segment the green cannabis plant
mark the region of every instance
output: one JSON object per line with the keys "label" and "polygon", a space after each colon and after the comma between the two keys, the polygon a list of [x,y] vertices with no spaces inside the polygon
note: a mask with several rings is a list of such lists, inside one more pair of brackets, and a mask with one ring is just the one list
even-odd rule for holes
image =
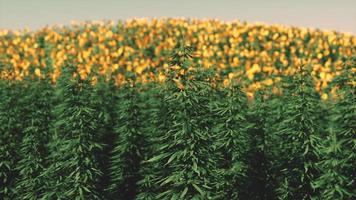
{"label": "green cannabis plant", "polygon": [[102,173],[99,169],[97,155],[102,149],[102,145],[98,138],[98,115],[95,111],[95,107],[91,100],[92,98],[92,85],[88,79],[83,80],[76,73],[72,65],[68,65],[63,70],[63,74],[55,87],[55,91],[58,104],[54,106],[53,113],[54,120],[53,127],[52,138],[49,144],[50,154],[48,157],[49,166],[42,175],[47,179],[46,188],[42,198],[47,199],[101,199],[98,193],[98,182]]}

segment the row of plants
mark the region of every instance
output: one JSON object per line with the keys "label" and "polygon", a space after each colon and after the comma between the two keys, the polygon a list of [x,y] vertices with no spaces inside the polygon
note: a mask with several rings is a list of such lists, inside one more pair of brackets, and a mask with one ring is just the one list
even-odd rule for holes
{"label": "row of plants", "polygon": [[166,81],[162,83],[151,82],[146,84],[137,83],[134,73],[126,73],[126,81],[120,87],[116,87],[114,79],[102,76],[94,81],[90,78],[82,80],[74,63],[69,61],[55,85],[51,85],[49,79],[40,79],[19,81],[1,80],[0,85],[1,98],[0,105],[0,199],[195,199],[285,199],[302,200],[306,199],[337,200],[352,199],[356,197],[355,167],[356,163],[356,122],[355,89],[351,82],[355,80],[353,69],[356,59],[351,59],[345,65],[342,74],[332,83],[338,94],[337,98],[323,101],[315,89],[309,66],[300,66],[296,76],[284,78],[280,83],[278,92],[267,89],[259,91],[253,100],[249,100],[238,81],[232,81],[226,88],[213,69],[205,69],[199,66],[191,67],[192,49],[180,43],[173,53]]}

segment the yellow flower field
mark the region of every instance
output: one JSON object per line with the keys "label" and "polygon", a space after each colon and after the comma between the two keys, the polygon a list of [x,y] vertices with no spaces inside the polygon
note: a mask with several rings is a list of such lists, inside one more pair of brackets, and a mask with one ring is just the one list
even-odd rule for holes
{"label": "yellow flower field", "polygon": [[50,75],[54,82],[59,75],[62,67],[66,60],[74,61],[77,65],[80,76],[84,78],[94,71],[101,74],[112,74],[118,83],[124,80],[126,71],[132,71],[139,75],[139,80],[145,82],[152,80],[164,80],[164,69],[167,69],[170,52],[181,37],[196,49],[195,61],[206,67],[216,66],[220,75],[226,84],[232,79],[238,79],[244,82],[247,91],[253,91],[266,85],[271,85],[280,79],[281,75],[292,75],[300,64],[307,64],[311,66],[316,80],[316,89],[321,92],[342,68],[342,63],[356,53],[356,36],[352,34],[276,25],[253,24],[237,21],[224,22],[218,20],[174,19],[162,18],[160,19],[133,19],[115,23],[110,21],[97,21],[82,23],[74,23],[68,27],[58,26],[46,27],[36,31],[20,31],[0,30],[0,69],[2,78],[21,80],[28,75],[41,76]]}

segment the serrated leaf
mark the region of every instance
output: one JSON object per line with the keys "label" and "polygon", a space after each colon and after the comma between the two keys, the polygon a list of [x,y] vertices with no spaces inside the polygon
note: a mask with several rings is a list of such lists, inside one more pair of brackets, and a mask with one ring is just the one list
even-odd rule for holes
{"label": "serrated leaf", "polygon": [[205,194],[202,189],[198,186],[196,184],[192,183],[192,185],[203,197]]}

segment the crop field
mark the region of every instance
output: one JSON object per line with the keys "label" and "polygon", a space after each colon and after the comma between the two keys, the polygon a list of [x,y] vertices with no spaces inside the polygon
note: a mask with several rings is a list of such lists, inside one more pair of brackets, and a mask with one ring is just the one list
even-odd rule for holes
{"label": "crop field", "polygon": [[119,84],[125,79],[124,72],[133,72],[137,74],[140,81],[161,80],[165,78],[163,73],[169,66],[167,62],[170,52],[182,36],[188,44],[195,48],[196,63],[206,68],[215,67],[222,79],[241,78],[247,91],[252,92],[262,87],[271,85],[280,80],[281,76],[294,74],[297,67],[302,64],[308,64],[312,66],[313,76],[316,80],[315,86],[318,91],[323,91],[334,77],[339,74],[345,60],[356,53],[356,36],[351,34],[275,25],[271,26],[260,24],[250,24],[237,21],[223,22],[216,20],[153,19],[133,19],[116,23],[110,22],[99,22],[78,23],[68,27],[47,27],[34,32],[1,30],[0,35],[0,60],[2,76],[7,78],[21,80],[32,74],[39,76],[49,75],[54,82],[59,75],[62,67],[67,59],[75,61],[80,76],[84,78],[94,72],[101,74],[111,73],[115,75],[115,79]]}
{"label": "crop field", "polygon": [[87,200],[132,200],[166,200],[349,200],[356,199],[356,77],[356,36],[348,33],[277,25],[253,24],[237,21],[226,22],[215,20],[161,18],[157,19],[133,19],[119,22],[97,21],[73,24],[69,26],[50,26],[34,31],[0,30],[0,199]]}

